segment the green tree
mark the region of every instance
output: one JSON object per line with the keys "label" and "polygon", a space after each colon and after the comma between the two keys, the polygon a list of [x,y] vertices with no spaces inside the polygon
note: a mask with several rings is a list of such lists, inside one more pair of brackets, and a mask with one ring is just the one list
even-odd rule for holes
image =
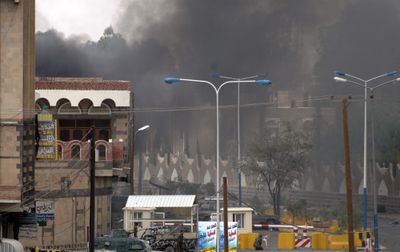
{"label": "green tree", "polygon": [[306,130],[295,127],[295,123],[284,123],[278,130],[265,127],[262,133],[256,137],[255,141],[251,144],[242,164],[243,170],[256,177],[256,186],[261,190],[267,190],[271,198],[274,213],[277,218],[280,218],[281,194],[284,190],[289,189],[293,184],[297,180],[301,177],[310,162],[311,138]]}

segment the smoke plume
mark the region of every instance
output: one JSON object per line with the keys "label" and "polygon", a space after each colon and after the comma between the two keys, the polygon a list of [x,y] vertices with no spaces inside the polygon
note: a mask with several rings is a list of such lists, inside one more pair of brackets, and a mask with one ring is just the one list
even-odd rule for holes
{"label": "smoke plume", "polygon": [[[392,70],[397,70],[400,36],[396,31],[399,24],[399,1],[324,0],[281,1],[267,0],[219,0],[133,0],[125,3],[115,27],[106,29],[103,37],[97,42],[84,42],[79,38],[65,38],[54,30],[37,34],[37,76],[101,76],[107,79],[125,79],[133,81],[136,109],[147,109],[146,113],[136,113],[137,126],[142,123],[151,124],[157,144],[166,144],[166,150],[172,151],[174,138],[181,134],[192,148],[200,146],[201,152],[213,154],[215,114],[213,110],[159,113],[147,108],[215,105],[215,96],[210,88],[190,83],[169,86],[162,83],[165,76],[175,76],[209,80],[218,84],[224,81],[212,77],[213,72],[237,78],[267,72],[267,77],[273,81],[273,86],[267,88],[245,85],[241,88],[242,104],[268,102],[278,90],[289,90],[301,97],[323,95],[359,95],[363,92],[357,88],[335,84],[332,80],[334,70],[341,70],[366,78]],[[246,128],[243,133],[255,133],[263,122],[264,107],[242,108],[242,123]],[[222,110],[221,125],[225,144],[235,137],[235,108]],[[221,105],[236,104],[237,86],[233,85],[220,92]],[[354,107],[354,114],[360,114],[361,107],[357,103]],[[191,155],[195,154],[196,150],[191,149]],[[394,91],[389,87],[389,93]]]}

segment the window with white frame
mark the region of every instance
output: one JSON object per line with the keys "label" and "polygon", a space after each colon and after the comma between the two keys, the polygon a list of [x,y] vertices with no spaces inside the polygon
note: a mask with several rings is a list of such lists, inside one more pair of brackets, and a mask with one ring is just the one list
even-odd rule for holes
{"label": "window with white frame", "polygon": [[140,226],[142,226],[142,221],[141,221],[143,217],[143,212],[138,212],[134,211],[130,213],[130,219],[135,221],[134,222],[133,224],[132,222],[132,228],[134,225],[134,223],[136,223]]}
{"label": "window with white frame", "polygon": [[233,217],[233,221],[238,223],[238,228],[243,228],[244,226],[244,214],[242,213],[237,213],[235,214],[234,212]]}

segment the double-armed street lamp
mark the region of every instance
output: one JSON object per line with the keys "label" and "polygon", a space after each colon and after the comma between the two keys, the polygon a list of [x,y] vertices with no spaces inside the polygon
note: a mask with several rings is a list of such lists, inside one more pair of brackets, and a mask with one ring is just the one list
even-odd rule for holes
{"label": "double-armed street lamp", "polygon": [[[371,82],[384,77],[392,77],[398,75],[397,71],[391,71],[366,80],[360,78],[356,76],[351,75],[347,73],[336,71],[334,79],[337,82],[346,83],[350,83],[358,86],[364,89],[364,141],[363,172],[363,203],[362,218],[363,230],[367,230],[367,203],[368,199],[367,180],[367,104],[368,90],[371,94],[371,98],[373,98],[373,93],[375,89],[379,88],[388,84],[400,81],[400,78],[393,79],[379,84],[372,87],[368,85]],[[377,205],[376,192],[376,187],[375,183],[376,179],[375,170],[374,142],[374,135],[372,135],[373,167],[373,180],[374,184],[373,187],[374,203],[374,224],[375,246],[377,252],[379,250],[378,227]],[[372,127],[374,127],[374,123],[372,120]]]}
{"label": "double-armed street lamp", "polygon": [[214,84],[208,81],[204,80],[188,79],[173,77],[168,77],[164,79],[165,83],[170,84],[174,84],[180,82],[191,82],[203,84],[206,84],[212,87],[215,92],[216,100],[216,174],[216,209],[217,213],[216,234],[216,251],[220,251],[220,196],[219,192],[220,190],[219,161],[220,157],[219,150],[219,92],[224,86],[228,84],[239,83],[254,83],[260,85],[268,85],[272,83],[270,80],[243,80],[239,81],[237,80],[233,80],[227,81],[223,83],[218,87]]}
{"label": "double-armed street lamp", "polygon": [[240,82],[244,80],[248,80],[253,79],[264,77],[267,75],[265,74],[261,74],[244,77],[238,78],[217,74],[213,76],[223,79],[232,80],[238,81],[237,86],[237,155],[238,177],[238,191],[239,207],[243,206],[242,205],[242,184],[241,177],[242,179],[241,172],[240,162],[241,160],[241,146],[240,125]]}
{"label": "double-armed street lamp", "polygon": [[[133,138],[131,141],[132,149],[131,158],[130,173],[131,189],[130,191],[133,196],[134,192],[134,162],[135,146],[135,142],[137,133],[147,130],[149,127],[150,129],[150,125],[145,125],[136,130]],[[139,181],[141,184],[141,177],[139,177]],[[141,188],[140,191],[141,193]]]}

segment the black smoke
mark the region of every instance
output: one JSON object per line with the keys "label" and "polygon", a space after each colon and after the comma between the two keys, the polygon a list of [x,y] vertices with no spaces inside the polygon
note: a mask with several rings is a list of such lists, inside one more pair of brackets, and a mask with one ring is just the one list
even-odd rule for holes
{"label": "black smoke", "polygon": [[[242,103],[269,102],[271,96],[279,90],[289,90],[299,93],[299,97],[311,95],[361,95],[362,91],[356,88],[335,84],[332,80],[334,70],[343,70],[365,78],[398,68],[400,37],[396,29],[399,25],[399,3],[395,1],[351,0],[312,0],[294,1],[286,0],[274,1],[256,0],[252,1],[240,0],[176,0],[152,1],[139,0],[126,2],[114,29],[106,29],[103,37],[97,42],[83,42],[78,38],[64,38],[54,30],[36,35],[37,61],[37,76],[101,76],[106,79],[127,79],[133,81],[136,109],[142,109],[148,112],[137,113],[138,124],[149,123],[154,131],[156,150],[164,144],[167,151],[173,149],[173,138],[184,135],[189,143],[191,155],[196,154],[195,148],[200,148],[202,153],[213,154],[215,116],[214,111],[157,113],[148,108],[163,107],[215,105],[215,97],[211,89],[200,85],[186,84],[168,86],[162,82],[165,76],[176,76],[209,80],[218,83],[223,82],[211,76],[215,72],[236,77],[265,73],[274,83],[272,87],[266,88],[242,85]],[[246,126],[248,134],[257,132],[265,117],[263,107],[243,108],[242,124]],[[235,138],[235,108],[223,110],[221,120],[225,144]],[[230,86],[223,89],[220,96],[222,105],[236,104],[236,87]],[[354,115],[361,115],[361,106],[354,104]],[[357,124],[361,129],[360,116],[355,116]],[[361,143],[359,133],[354,139]]]}

